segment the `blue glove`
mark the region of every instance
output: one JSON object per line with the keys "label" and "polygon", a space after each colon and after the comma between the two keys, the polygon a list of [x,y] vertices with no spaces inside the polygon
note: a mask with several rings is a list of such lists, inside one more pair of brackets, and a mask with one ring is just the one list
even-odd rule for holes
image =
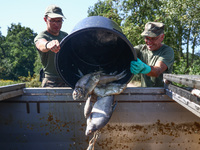
{"label": "blue glove", "polygon": [[149,66],[143,62],[138,58],[137,57],[137,61],[131,61],[130,68],[131,73],[135,74],[135,75],[139,73],[146,74],[147,74],[151,71],[151,67]]}

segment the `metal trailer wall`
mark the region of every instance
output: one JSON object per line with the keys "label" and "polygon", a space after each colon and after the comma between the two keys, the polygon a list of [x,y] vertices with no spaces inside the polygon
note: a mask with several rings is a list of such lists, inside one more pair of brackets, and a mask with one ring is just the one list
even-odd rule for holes
{"label": "metal trailer wall", "polygon": [[[119,102],[109,122],[101,131],[101,133],[95,145],[95,150],[197,150],[200,146],[200,118],[199,118],[177,103],[167,96],[164,88],[127,88],[122,94],[115,96],[115,100]],[[45,88],[23,88],[24,95],[0,101],[0,150],[83,150],[87,149],[88,143],[92,136],[85,137],[86,120],[83,114],[84,102],[80,101],[74,101],[71,96],[72,90],[67,88],[53,88],[49,89]]]}

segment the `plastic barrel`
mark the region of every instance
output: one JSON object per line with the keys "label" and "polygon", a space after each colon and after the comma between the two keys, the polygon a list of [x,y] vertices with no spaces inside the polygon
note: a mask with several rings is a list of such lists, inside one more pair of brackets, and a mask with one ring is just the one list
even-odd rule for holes
{"label": "plastic barrel", "polygon": [[91,16],[93,17],[88,17],[82,20],[77,24],[69,35],[64,38],[61,42],[61,47],[60,51],[56,54],[55,61],[56,68],[61,78],[69,85],[74,88],[77,81],[84,75],[97,71],[102,71],[107,74],[120,73],[125,70],[126,76],[122,79],[115,82],[120,83],[128,83],[131,79],[133,75],[130,71],[130,62],[137,59],[136,53],[132,45],[126,37],[122,32],[119,26],[113,21],[107,18],[100,16]]}

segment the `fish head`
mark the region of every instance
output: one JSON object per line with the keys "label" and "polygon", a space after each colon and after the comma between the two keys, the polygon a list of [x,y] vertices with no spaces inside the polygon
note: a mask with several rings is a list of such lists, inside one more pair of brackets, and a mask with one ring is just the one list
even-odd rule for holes
{"label": "fish head", "polygon": [[75,88],[72,94],[73,99],[76,100],[82,100],[84,97],[84,90],[83,89],[78,87],[79,88]]}
{"label": "fish head", "polygon": [[85,133],[86,136],[90,135],[96,131],[98,130],[96,128],[93,124],[92,126],[88,125],[87,126]]}
{"label": "fish head", "polygon": [[92,76],[92,80],[95,82],[99,82],[100,76],[101,78],[101,73],[103,72],[99,71],[97,72],[95,72]]}
{"label": "fish head", "polygon": [[92,112],[91,114],[87,119],[87,126],[85,132],[86,137],[87,136],[92,134],[93,133],[98,130],[96,127],[96,126],[91,120],[92,116]]}
{"label": "fish head", "polygon": [[92,131],[90,130],[86,130],[85,133],[86,136],[91,135]]}

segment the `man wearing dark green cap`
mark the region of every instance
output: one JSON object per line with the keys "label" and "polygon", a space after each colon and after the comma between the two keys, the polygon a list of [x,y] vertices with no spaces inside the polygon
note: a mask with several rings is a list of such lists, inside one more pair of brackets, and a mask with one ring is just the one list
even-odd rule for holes
{"label": "man wearing dark green cap", "polygon": [[164,24],[159,22],[149,22],[145,25],[145,29],[143,33],[141,34],[144,38],[146,44],[142,45],[139,45],[133,48],[136,50],[137,56],[137,61],[131,61],[130,68],[131,73],[136,74],[142,73],[141,74],[141,86],[144,87],[162,87],[164,86],[163,77],[163,73],[170,73],[172,72],[172,68],[174,61],[174,52],[172,48],[164,44],[161,43],[164,39]]}
{"label": "man wearing dark green cap", "polygon": [[44,73],[44,78],[42,82],[42,87],[63,87],[67,86],[59,76],[56,70],[55,64],[54,63],[54,59],[56,54],[60,49],[60,43],[62,39],[68,35],[66,32],[60,31],[63,21],[63,17],[65,20],[65,18],[60,7],[54,5],[50,5],[45,12],[44,19],[45,23],[46,21],[47,29],[36,36],[34,40],[37,49],[38,49],[43,67]]}

